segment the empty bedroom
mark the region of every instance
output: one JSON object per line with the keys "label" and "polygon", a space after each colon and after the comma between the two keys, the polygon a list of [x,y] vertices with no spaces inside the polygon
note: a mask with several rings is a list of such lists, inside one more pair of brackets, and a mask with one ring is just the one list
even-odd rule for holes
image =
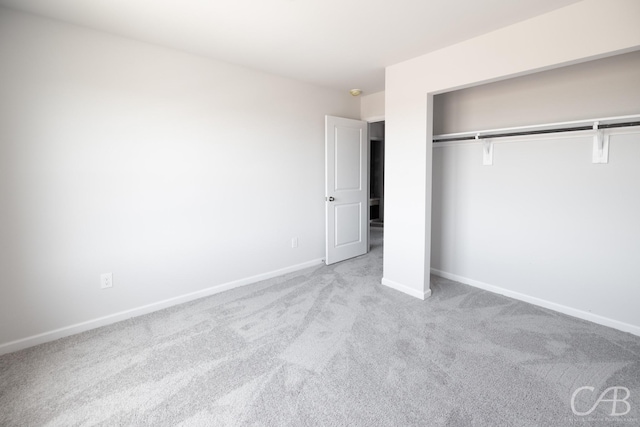
{"label": "empty bedroom", "polygon": [[395,2],[352,0],[127,0],[0,0],[0,426],[497,426],[640,425],[640,24],[638,0],[403,0]]}

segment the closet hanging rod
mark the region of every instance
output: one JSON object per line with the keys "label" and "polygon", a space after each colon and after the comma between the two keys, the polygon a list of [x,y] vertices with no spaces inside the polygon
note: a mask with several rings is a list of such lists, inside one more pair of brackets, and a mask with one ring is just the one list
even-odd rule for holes
{"label": "closet hanging rod", "polygon": [[[438,143],[460,141],[468,141],[506,137],[523,136],[556,133],[593,130],[615,128],[640,126],[639,115],[579,121],[532,126],[525,126],[518,128],[510,128],[480,131],[474,132],[465,132],[456,134],[440,135],[434,136],[433,143]],[[634,119],[630,121],[621,121],[610,123],[602,123],[602,121],[615,121],[623,119]],[[549,127],[545,129],[533,129],[531,128]],[[573,126],[562,126],[574,124]]]}

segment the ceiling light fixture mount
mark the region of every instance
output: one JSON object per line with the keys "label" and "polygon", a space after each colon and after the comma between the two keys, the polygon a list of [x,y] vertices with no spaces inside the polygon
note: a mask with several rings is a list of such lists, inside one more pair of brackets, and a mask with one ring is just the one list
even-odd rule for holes
{"label": "ceiling light fixture mount", "polygon": [[360,95],[362,92],[362,90],[358,89],[351,89],[349,92],[351,95],[355,97]]}

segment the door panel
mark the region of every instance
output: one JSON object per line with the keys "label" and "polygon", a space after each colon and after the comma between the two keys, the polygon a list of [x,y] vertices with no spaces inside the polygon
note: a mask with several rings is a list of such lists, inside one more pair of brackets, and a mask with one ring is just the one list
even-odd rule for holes
{"label": "door panel", "polygon": [[[361,209],[362,207],[360,203],[355,203],[353,204],[342,204],[334,206],[334,214],[336,219],[335,224],[335,246],[338,247],[360,242],[362,238],[360,231],[361,227]],[[357,227],[353,227],[352,224],[357,224]]]}
{"label": "door panel", "polygon": [[366,122],[329,116],[326,116],[325,164],[326,168],[326,211],[326,263],[330,264],[367,253],[368,245],[368,142]]}
{"label": "door panel", "polygon": [[358,190],[362,189],[361,172],[362,166],[360,160],[362,156],[362,148],[361,134],[359,129],[347,128],[335,128],[335,135],[334,139],[335,151],[335,186],[334,191]]}

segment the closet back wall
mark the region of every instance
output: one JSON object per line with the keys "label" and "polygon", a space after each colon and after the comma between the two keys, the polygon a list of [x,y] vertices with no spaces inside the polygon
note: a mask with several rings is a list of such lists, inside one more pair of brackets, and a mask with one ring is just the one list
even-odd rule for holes
{"label": "closet back wall", "polygon": [[[640,127],[617,131],[611,138],[609,164],[591,163],[593,138],[588,134],[568,134],[495,141],[493,166],[482,166],[482,149],[479,143],[434,146],[432,240],[432,269],[436,273],[640,335],[640,312],[637,308],[640,294]],[[436,134],[640,113],[640,51],[614,57],[435,96],[434,125]]]}
{"label": "closet back wall", "polygon": [[434,135],[440,134],[565,121],[611,116],[640,114],[640,51],[566,67],[438,95],[434,97]]}

